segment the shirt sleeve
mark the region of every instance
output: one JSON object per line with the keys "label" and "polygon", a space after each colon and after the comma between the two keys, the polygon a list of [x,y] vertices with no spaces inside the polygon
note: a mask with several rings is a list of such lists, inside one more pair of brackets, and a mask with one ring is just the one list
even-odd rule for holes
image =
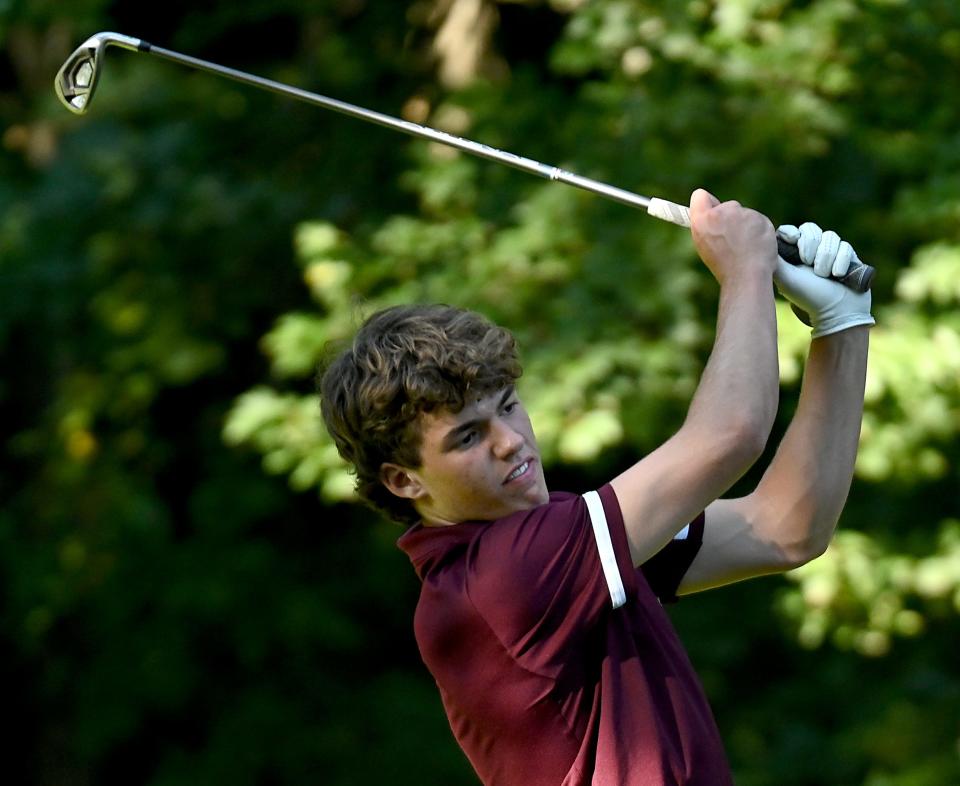
{"label": "shirt sleeve", "polygon": [[[597,523],[583,496],[563,495],[543,506],[493,522],[475,542],[467,559],[466,589],[473,604],[511,655],[531,671],[556,677],[569,661],[570,648],[580,646],[606,615],[619,613],[615,607],[636,594],[638,575],[632,564],[619,506],[609,484],[596,492],[596,502],[602,510],[605,521]],[[614,588],[622,585],[622,597],[615,597]]]}
{"label": "shirt sleeve", "polygon": [[678,599],[676,592],[682,579],[702,546],[705,515],[701,513],[663,548],[639,567],[651,589],[662,603],[675,603]]}

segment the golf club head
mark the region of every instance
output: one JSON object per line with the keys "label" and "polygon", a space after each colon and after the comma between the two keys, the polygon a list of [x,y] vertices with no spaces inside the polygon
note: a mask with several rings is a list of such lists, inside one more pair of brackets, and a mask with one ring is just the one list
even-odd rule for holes
{"label": "golf club head", "polygon": [[83,114],[87,111],[101,72],[104,52],[108,46],[114,45],[133,50],[141,48],[141,40],[118,34],[110,33],[99,33],[89,38],[69,56],[59,70],[55,78],[55,91],[61,102],[67,109],[76,114]]}

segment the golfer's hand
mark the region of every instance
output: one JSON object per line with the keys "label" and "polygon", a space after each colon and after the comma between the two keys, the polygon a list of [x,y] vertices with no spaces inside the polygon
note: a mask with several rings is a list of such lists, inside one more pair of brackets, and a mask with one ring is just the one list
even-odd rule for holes
{"label": "golfer's hand", "polygon": [[861,293],[834,280],[830,276],[841,277],[846,273],[852,261],[859,260],[854,250],[833,231],[823,231],[815,223],[807,222],[798,227],[791,225],[781,225],[776,232],[789,243],[796,244],[803,264],[794,266],[778,258],[774,278],[777,288],[792,305],[800,318],[813,328],[811,337],[816,338],[861,325],[874,325],[875,321],[871,314],[871,294],[869,290]]}
{"label": "golfer's hand", "polygon": [[766,277],[769,282],[773,274],[777,258],[776,239],[772,223],[761,213],[742,206],[737,202],[720,202],[706,190],[698,189],[692,194],[690,205],[691,233],[699,255],[721,285],[747,277]]}

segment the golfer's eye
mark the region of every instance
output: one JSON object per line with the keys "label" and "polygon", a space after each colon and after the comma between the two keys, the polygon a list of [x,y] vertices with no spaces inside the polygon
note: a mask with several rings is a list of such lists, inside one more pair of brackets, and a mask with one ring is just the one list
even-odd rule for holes
{"label": "golfer's eye", "polygon": [[477,432],[474,430],[467,432],[460,438],[459,445],[462,447],[467,447],[471,445],[475,442],[477,436]]}
{"label": "golfer's eye", "polygon": [[502,410],[504,414],[508,415],[513,413],[518,406],[519,402],[514,400],[509,402],[505,404]]}

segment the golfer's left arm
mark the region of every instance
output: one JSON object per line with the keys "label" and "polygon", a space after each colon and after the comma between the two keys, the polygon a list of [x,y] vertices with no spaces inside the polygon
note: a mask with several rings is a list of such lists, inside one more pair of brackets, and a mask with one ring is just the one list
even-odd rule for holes
{"label": "golfer's left arm", "polygon": [[[852,480],[861,427],[868,349],[868,329],[871,324],[869,294],[854,296],[822,285],[842,286],[815,275],[810,267],[794,271],[782,268],[789,281],[778,279],[778,285],[788,298],[812,315],[814,329],[796,413],[775,455],[754,492],[744,498],[716,500],[706,508],[703,544],[678,588],[681,595],[755,576],[785,571],[814,559],[826,550],[845,504]],[[844,301],[837,303],[834,293]]]}

